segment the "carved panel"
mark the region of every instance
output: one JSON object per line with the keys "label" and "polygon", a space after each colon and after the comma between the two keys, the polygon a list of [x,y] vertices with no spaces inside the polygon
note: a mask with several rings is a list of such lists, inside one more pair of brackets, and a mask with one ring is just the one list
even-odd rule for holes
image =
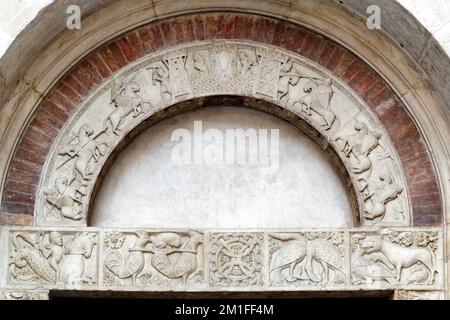
{"label": "carved panel", "polygon": [[169,73],[171,85],[172,90],[174,97],[186,94],[191,93],[191,89],[189,84],[188,77],[185,66],[187,58],[187,54],[184,52],[173,52],[164,56],[163,60],[168,66]]}
{"label": "carved panel", "polygon": [[195,285],[204,281],[203,250],[204,237],[202,233],[192,230],[185,232],[150,232],[146,231],[124,232],[116,231],[106,232],[103,241],[104,246],[103,259],[103,282],[104,286],[155,287],[167,287]]}
{"label": "carved panel", "polygon": [[263,285],[263,233],[218,233],[210,235],[209,264],[210,276],[210,285],[214,287],[240,287],[259,286]]}
{"label": "carved panel", "polygon": [[221,40],[187,45],[144,58],[137,63],[123,69],[109,82],[83,102],[67,123],[52,149],[41,184],[36,212],[38,225],[86,225],[88,208],[94,184],[105,161],[124,136],[139,124],[157,111],[187,99],[209,95],[232,94],[249,96],[270,101],[296,114],[317,129],[337,152],[346,167],[355,187],[362,223],[368,225],[408,226],[410,222],[409,204],[404,174],[394,148],[383,128],[367,106],[327,70],[301,57],[285,51],[262,45]]}
{"label": "carved panel", "polygon": [[[57,290],[178,291],[261,291],[287,290],[291,291],[334,290],[405,290],[409,292],[396,291],[404,296],[416,296],[415,292],[437,292],[443,289],[442,233],[436,229],[383,229],[380,233],[377,229],[323,230],[275,230],[233,232],[217,230],[162,230],[118,229],[75,227],[68,229],[30,227],[26,228],[11,228],[3,229],[9,251],[0,251],[0,276],[0,283],[6,283],[9,290]],[[423,299],[433,295],[426,293]]]}
{"label": "carved panel", "polygon": [[397,286],[401,285],[425,287],[430,287],[434,286],[439,282],[441,275],[438,262],[439,256],[438,252],[439,242],[438,232],[422,231],[397,231],[390,229],[385,229],[378,233],[355,233],[351,235],[351,244],[352,248],[351,263],[351,280],[353,285],[366,286]]}
{"label": "carved panel", "polygon": [[274,286],[293,286],[297,287],[320,286],[345,286],[346,278],[345,253],[344,234],[339,232],[305,232],[301,233],[274,233],[269,235],[270,273],[270,284]]}
{"label": "carved panel", "polygon": [[16,231],[10,233],[8,273],[9,282],[13,284],[22,284],[26,285],[41,284],[56,286],[66,285],[71,286],[96,285],[97,279],[98,235],[94,232],[85,231],[81,232],[58,231]]}
{"label": "carved panel", "polygon": [[258,72],[256,86],[256,92],[270,97],[274,99],[277,97],[279,81],[280,71],[282,67],[288,59],[286,55],[276,50],[261,48],[257,48],[258,66]]}

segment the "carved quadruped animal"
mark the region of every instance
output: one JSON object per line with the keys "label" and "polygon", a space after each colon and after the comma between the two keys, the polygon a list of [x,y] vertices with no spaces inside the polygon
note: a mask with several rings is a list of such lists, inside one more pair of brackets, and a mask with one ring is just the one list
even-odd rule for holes
{"label": "carved quadruped animal", "polygon": [[172,96],[170,85],[170,75],[168,67],[166,61],[162,60],[160,65],[152,65],[146,68],[146,70],[150,70],[151,74],[152,85],[156,87],[159,82],[159,89],[161,101],[164,101]]}
{"label": "carved quadruped animal", "polygon": [[[330,105],[333,94],[333,90],[331,86],[332,80],[330,79],[324,79],[318,85],[314,80],[310,79],[305,85],[303,90],[305,94],[300,101],[294,103],[294,105],[298,103],[302,107],[302,111],[309,116],[313,116],[312,112],[316,113],[321,120],[320,126],[324,128],[324,130],[330,130],[335,122],[336,116],[334,112],[330,109]],[[323,104],[320,97],[324,97],[326,100],[326,105]]]}
{"label": "carved quadruped animal", "polygon": [[377,252],[381,253],[386,258],[379,260],[390,269],[395,268],[397,282],[401,283],[401,274],[403,269],[411,267],[419,263],[425,267],[429,273],[427,284],[431,285],[434,283],[437,270],[434,253],[429,248],[417,247],[406,247],[386,240],[383,235],[373,235],[366,238],[361,241],[361,247],[365,252],[370,254]]}
{"label": "carved quadruped animal", "polygon": [[60,215],[56,217],[58,220],[62,220],[62,218],[66,218],[74,220],[81,220],[84,215],[81,209],[81,200],[77,196],[80,192],[74,188],[69,185],[68,177],[63,176],[61,177],[57,177],[55,181],[55,189],[51,190],[44,190],[44,194],[47,202],[52,205],[47,212],[47,216],[54,213],[54,209],[59,210]]}
{"label": "carved quadruped animal", "polygon": [[59,169],[72,159],[75,159],[73,170],[73,176],[69,183],[69,185],[75,180],[79,182],[80,185],[85,186],[90,179],[93,173],[92,162],[94,162],[94,166],[105,153],[109,145],[106,143],[100,143],[95,140],[105,132],[103,130],[97,134],[94,134],[95,132],[89,124],[84,124],[79,127],[78,133],[69,144],[59,149],[58,155],[67,157],[62,163],[58,165]]}
{"label": "carved quadruped animal", "polygon": [[105,130],[107,131],[111,130],[113,134],[118,135],[122,133],[121,127],[127,117],[133,112],[133,119],[144,113],[144,104],[152,105],[150,103],[143,100],[139,93],[141,89],[139,83],[133,80],[124,83],[116,80],[111,91],[111,103],[115,108],[115,110],[109,114],[104,123]]}

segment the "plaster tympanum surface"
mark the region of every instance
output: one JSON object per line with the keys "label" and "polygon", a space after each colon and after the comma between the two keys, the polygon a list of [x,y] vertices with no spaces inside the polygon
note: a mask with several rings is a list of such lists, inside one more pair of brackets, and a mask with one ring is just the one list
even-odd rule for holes
{"label": "plaster tympanum surface", "polygon": [[[108,171],[97,196],[92,214],[91,225],[107,227],[150,227],[155,226],[167,228],[288,228],[294,225],[300,227],[352,227],[354,222],[351,205],[341,178],[323,150],[297,128],[285,121],[263,112],[240,107],[208,107],[180,114],[164,120],[148,129],[122,151],[112,167]],[[227,148],[236,146],[226,143],[227,129],[240,129],[249,130],[266,129],[268,134],[257,138],[271,140],[271,130],[278,130],[278,145],[263,151],[272,152],[272,169],[264,174],[261,169],[271,169],[269,161],[259,164],[234,163],[228,164],[223,161],[200,162],[195,165],[193,157],[191,163],[178,163],[172,154],[181,143],[171,135],[178,129],[187,129],[190,135],[188,143],[194,151],[194,144],[203,144],[203,150],[222,150],[224,156]],[[208,129],[219,129],[222,135],[215,139],[207,139]],[[235,148],[241,154],[235,157],[248,156],[249,148]],[[194,121],[201,121],[200,135],[194,129]]]}

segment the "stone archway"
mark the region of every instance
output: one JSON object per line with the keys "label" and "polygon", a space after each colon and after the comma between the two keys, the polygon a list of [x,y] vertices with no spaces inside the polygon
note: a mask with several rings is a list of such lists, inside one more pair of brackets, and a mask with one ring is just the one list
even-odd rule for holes
{"label": "stone archway", "polygon": [[[40,284],[49,289],[110,290],[136,290],[138,286],[150,291],[170,289],[177,291],[228,291],[338,290],[404,289],[442,290],[442,237],[439,228],[426,228],[420,201],[424,198],[413,179],[426,171],[431,177],[424,185],[437,189],[427,152],[420,140],[409,138],[420,134],[398,100],[367,66],[336,46],[300,29],[291,32],[303,34],[299,55],[280,47],[231,34],[218,37],[212,31],[212,39],[194,42],[174,38],[166,22],[156,27],[145,27],[101,48],[71,70],[46,98],[30,123],[12,159],[3,201],[4,210],[30,211],[30,207],[18,205],[16,198],[26,186],[13,183],[22,166],[31,162],[41,165],[33,168],[40,181],[32,180],[38,196],[26,198],[35,214],[36,228],[4,227],[1,235],[9,246],[8,264],[5,268],[6,285],[28,289]],[[322,230],[311,229],[235,230],[205,229],[191,230],[113,229],[88,227],[88,215],[95,184],[117,146],[124,144],[136,128],[215,99],[242,99],[242,105],[275,114],[307,130],[323,147],[335,155],[352,184],[357,218],[362,222],[354,228]],[[40,134],[51,142],[33,158],[25,149]],[[438,191],[425,194],[425,198],[439,208]],[[127,258],[140,260],[136,270],[126,264]],[[416,172],[411,166],[420,158],[422,171]],[[60,258],[52,258],[64,246],[68,252]],[[181,258],[187,269],[179,271],[177,263]],[[395,256],[408,256],[408,262],[397,261]],[[293,261],[284,261],[293,252],[298,252]],[[156,51],[160,38],[167,42]],[[416,158],[409,158],[412,146]],[[42,263],[37,267],[30,257]],[[132,46],[132,41],[141,41],[140,45]]]}

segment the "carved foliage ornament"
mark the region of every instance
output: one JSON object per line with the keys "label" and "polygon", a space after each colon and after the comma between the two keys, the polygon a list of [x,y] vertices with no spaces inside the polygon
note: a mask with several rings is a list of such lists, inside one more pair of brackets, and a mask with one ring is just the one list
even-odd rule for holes
{"label": "carved foliage ornament", "polygon": [[56,141],[46,165],[46,170],[38,200],[37,213],[39,225],[86,225],[88,208],[93,186],[102,166],[111,152],[124,136],[145,119],[167,106],[195,97],[224,94],[239,94],[270,101],[298,115],[318,130],[338,153],[346,167],[355,187],[363,223],[367,225],[410,225],[409,205],[406,192],[404,175],[392,145],[379,122],[370,111],[346,86],[321,67],[303,58],[275,48],[260,45],[230,41],[216,41],[175,48],[158,55],[147,57],[124,69],[84,102],[66,124],[60,138]]}

